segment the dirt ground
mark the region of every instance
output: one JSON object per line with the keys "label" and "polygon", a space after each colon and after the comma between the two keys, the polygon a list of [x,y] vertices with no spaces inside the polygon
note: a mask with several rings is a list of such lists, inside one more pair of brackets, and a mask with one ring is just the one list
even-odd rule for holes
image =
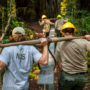
{"label": "dirt ground", "polygon": [[26,23],[25,26],[32,29],[34,31],[40,33],[42,32],[42,26],[39,25],[38,21],[34,22]]}

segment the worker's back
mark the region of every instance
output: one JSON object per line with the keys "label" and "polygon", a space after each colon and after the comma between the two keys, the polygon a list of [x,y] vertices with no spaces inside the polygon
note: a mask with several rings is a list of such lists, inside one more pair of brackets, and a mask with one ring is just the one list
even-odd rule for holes
{"label": "worker's back", "polygon": [[55,28],[59,30],[61,30],[63,24],[69,20],[61,19],[57,19],[59,20],[56,20],[55,24]]}
{"label": "worker's back", "polygon": [[67,41],[59,42],[58,45],[60,47],[57,47],[57,50],[60,50],[60,54],[59,51],[57,55],[58,55],[61,57],[56,59],[59,60],[59,58],[62,62],[62,69],[67,72],[72,74],[77,73],[83,72],[87,72],[87,66],[86,55],[86,51],[90,51],[90,46],[89,48],[90,43],[87,42],[87,40],[81,39],[76,39],[71,41]]}
{"label": "worker's back", "polygon": [[[37,49],[32,46],[22,45],[18,45],[20,46],[13,46],[4,48],[0,56],[0,59],[4,61],[3,62],[7,65],[7,69],[5,73],[4,78],[3,86],[2,90],[28,90],[29,83],[28,82],[28,77],[30,70],[32,66],[33,60],[36,62],[40,59],[41,55],[37,50],[35,50]],[[5,57],[2,57],[3,56]]]}

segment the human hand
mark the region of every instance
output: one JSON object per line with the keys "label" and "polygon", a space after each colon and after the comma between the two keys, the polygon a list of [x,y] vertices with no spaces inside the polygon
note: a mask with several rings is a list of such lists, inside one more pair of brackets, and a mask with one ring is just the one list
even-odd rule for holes
{"label": "human hand", "polygon": [[61,71],[62,69],[62,63],[59,61],[58,64]]}
{"label": "human hand", "polygon": [[85,39],[90,40],[90,35],[85,35],[85,37],[84,35]]}
{"label": "human hand", "polygon": [[45,38],[40,38],[41,44],[43,46],[47,45],[47,39]]}

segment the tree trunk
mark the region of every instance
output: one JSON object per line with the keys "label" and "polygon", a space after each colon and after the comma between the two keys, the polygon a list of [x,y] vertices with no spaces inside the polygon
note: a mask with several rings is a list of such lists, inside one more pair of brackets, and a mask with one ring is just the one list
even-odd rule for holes
{"label": "tree trunk", "polygon": [[[56,17],[57,14],[60,13],[60,4],[61,0],[32,0],[34,1],[30,0],[18,0],[20,1],[16,0],[15,0],[16,2],[17,10],[17,14],[20,18],[21,16],[26,22],[28,19],[29,22],[33,20],[37,20],[40,19],[43,14],[46,14],[48,18]],[[26,3],[23,3],[24,2]]]}
{"label": "tree trunk", "polygon": [[80,6],[79,8],[81,9],[85,9],[90,11],[90,0],[79,0]]}
{"label": "tree trunk", "polygon": [[60,4],[61,0],[40,0],[40,9],[41,13],[40,11],[41,15],[44,14],[45,14],[49,17],[55,17],[59,12],[60,14]]}

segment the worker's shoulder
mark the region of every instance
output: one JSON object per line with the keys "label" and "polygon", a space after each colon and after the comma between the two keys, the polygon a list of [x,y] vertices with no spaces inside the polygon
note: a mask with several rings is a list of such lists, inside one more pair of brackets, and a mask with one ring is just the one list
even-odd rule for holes
{"label": "worker's shoulder", "polygon": [[62,45],[64,42],[65,44],[69,42],[70,44],[70,42],[73,43],[74,42],[82,44],[83,43],[87,42],[87,40],[85,39],[72,39],[74,40],[66,41],[62,41],[57,43],[58,45]]}
{"label": "worker's shoulder", "polygon": [[50,19],[47,19],[44,21],[49,22],[50,22]]}
{"label": "worker's shoulder", "polygon": [[56,22],[59,23],[64,22],[64,19],[57,19]]}
{"label": "worker's shoulder", "polygon": [[78,42],[79,43],[88,41],[85,39],[73,39],[72,41]]}
{"label": "worker's shoulder", "polygon": [[27,49],[31,50],[29,49],[33,50],[35,47],[31,45],[19,45],[15,46],[12,46],[6,47],[3,49],[9,52],[19,49],[19,47],[29,50]]}
{"label": "worker's shoulder", "polygon": [[32,45],[20,45],[21,47],[26,48],[34,48],[34,46]]}
{"label": "worker's shoulder", "polygon": [[58,45],[59,47],[62,46],[65,41],[61,41],[57,43],[57,47]]}
{"label": "worker's shoulder", "polygon": [[88,43],[89,42],[85,39],[73,39],[75,40],[71,40],[73,41],[79,45],[84,46],[82,45],[87,45]]}

